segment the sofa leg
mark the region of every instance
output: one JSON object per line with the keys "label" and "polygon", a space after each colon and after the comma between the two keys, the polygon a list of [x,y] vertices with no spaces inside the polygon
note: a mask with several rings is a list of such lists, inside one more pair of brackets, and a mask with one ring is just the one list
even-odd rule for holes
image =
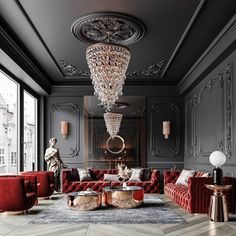
{"label": "sofa leg", "polygon": [[3,216],[18,215],[23,215],[27,213],[27,210],[24,210],[20,211],[5,211],[0,214]]}
{"label": "sofa leg", "polygon": [[49,197],[38,197],[39,200],[49,200],[51,198]]}

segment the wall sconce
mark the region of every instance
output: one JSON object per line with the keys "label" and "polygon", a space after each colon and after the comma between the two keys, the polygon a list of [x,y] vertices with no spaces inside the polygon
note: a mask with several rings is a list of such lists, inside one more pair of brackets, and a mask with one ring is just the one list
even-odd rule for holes
{"label": "wall sconce", "polygon": [[168,139],[170,134],[170,121],[163,121],[163,134],[165,139]]}
{"label": "wall sconce", "polygon": [[62,134],[64,139],[66,139],[68,134],[69,134],[69,122],[67,121],[61,121],[61,134]]}

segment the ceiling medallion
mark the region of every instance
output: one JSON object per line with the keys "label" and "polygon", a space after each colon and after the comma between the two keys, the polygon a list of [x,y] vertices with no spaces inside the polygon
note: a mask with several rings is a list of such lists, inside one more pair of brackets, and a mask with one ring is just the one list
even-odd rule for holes
{"label": "ceiling medallion", "polygon": [[98,13],[90,14],[80,18],[73,23],[71,29],[74,36],[81,41],[88,43],[93,43],[104,42],[115,43],[125,45],[129,45],[134,43],[140,40],[144,36],[145,32],[145,28],[143,24],[138,20],[130,16],[122,14],[110,12],[102,12]]}

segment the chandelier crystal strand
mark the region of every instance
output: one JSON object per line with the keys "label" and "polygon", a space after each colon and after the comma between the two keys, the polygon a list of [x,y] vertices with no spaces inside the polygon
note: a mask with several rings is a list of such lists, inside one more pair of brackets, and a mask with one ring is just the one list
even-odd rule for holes
{"label": "chandelier crystal strand", "polygon": [[118,133],[119,131],[122,118],[122,114],[116,113],[114,113],[108,112],[104,114],[104,118],[107,130],[107,131],[110,135],[112,137]]}
{"label": "chandelier crystal strand", "polygon": [[128,66],[130,59],[130,52],[128,48],[124,46],[115,44],[110,44],[98,43],[88,47],[86,51],[86,57],[91,74],[92,83],[94,87],[95,94],[101,102],[102,106],[107,110],[105,111],[110,111],[117,101],[122,94],[123,87],[126,76],[125,76]]}

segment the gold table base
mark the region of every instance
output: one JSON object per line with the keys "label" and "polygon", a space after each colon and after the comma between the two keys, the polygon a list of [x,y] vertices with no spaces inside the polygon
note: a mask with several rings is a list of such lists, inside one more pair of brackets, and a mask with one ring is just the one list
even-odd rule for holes
{"label": "gold table base", "polygon": [[67,195],[68,199],[67,204],[70,208],[74,210],[85,211],[94,210],[100,207],[101,207],[102,201],[102,195],[101,193],[91,194],[80,194],[72,193]]}
{"label": "gold table base", "polygon": [[228,221],[228,214],[227,203],[225,195],[223,194],[223,190],[228,190],[233,186],[231,185],[211,185],[207,184],[204,186],[209,189],[214,191],[213,194],[210,199],[209,213],[208,214],[210,220],[216,222],[224,222]]}
{"label": "gold table base", "polygon": [[210,204],[209,209],[209,218],[211,221],[218,222],[224,222],[228,221],[228,215],[227,204],[226,199],[224,195],[218,196],[212,195],[214,196],[211,196]]}
{"label": "gold table base", "polygon": [[105,205],[112,206],[120,208],[134,208],[138,206],[143,204],[144,196],[144,190],[142,187],[136,186],[129,186],[125,187],[107,187],[103,188],[103,195],[104,201],[103,201]]}

